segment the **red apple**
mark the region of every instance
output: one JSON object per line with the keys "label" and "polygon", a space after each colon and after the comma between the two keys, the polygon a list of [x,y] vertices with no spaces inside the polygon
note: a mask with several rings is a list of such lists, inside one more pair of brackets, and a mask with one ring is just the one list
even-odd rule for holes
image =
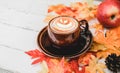
{"label": "red apple", "polygon": [[98,20],[103,26],[108,27],[116,27],[120,25],[120,0],[107,0],[103,1],[98,7],[97,10],[97,15],[96,15]]}

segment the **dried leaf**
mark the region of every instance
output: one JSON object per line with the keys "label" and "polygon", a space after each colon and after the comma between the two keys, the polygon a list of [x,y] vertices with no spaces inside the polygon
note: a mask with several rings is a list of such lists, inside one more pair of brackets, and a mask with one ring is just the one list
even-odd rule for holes
{"label": "dried leaf", "polygon": [[88,65],[90,60],[91,60],[91,56],[94,54],[91,53],[86,53],[82,55],[79,57],[78,63],[82,65]]}
{"label": "dried leaf", "polygon": [[109,55],[113,53],[118,54],[116,55],[120,55],[120,48],[118,49],[108,49],[104,51],[100,51],[96,53],[98,59],[99,58],[105,58]]}
{"label": "dried leaf", "polygon": [[79,67],[78,59],[73,59],[69,62],[72,72],[75,73],[85,73],[85,67],[83,66]]}
{"label": "dried leaf", "polygon": [[[114,50],[120,48],[120,44],[119,46],[120,40],[120,35],[119,30],[120,32],[120,26],[118,27],[109,29],[105,32],[102,30],[101,30],[97,28],[102,25],[99,25],[101,24],[97,25],[98,27],[94,27],[96,28],[96,35],[94,37],[94,41],[99,44],[103,44],[106,48],[109,48]],[[102,27],[102,28],[103,28],[104,27]]]}
{"label": "dried leaf", "polygon": [[36,48],[35,50],[31,50],[27,52],[24,53],[29,54],[27,55],[31,56],[32,59],[36,59],[32,62],[32,64],[36,64],[45,60],[48,61],[50,58],[38,50]]}
{"label": "dried leaf", "polygon": [[103,44],[100,44],[93,42],[92,47],[91,45],[90,51],[96,52],[101,51],[103,51],[107,49]]}
{"label": "dried leaf", "polygon": [[40,69],[39,73],[48,73],[49,71],[47,64],[44,60],[41,64],[41,71]]}
{"label": "dried leaf", "polygon": [[59,5],[53,5],[48,8],[48,13],[53,12],[54,12],[59,15],[63,15],[74,16],[75,12],[74,14],[74,10],[70,9],[72,8],[62,4],[57,4]]}
{"label": "dried leaf", "polygon": [[[93,6],[91,7],[86,3],[74,2],[76,3],[71,3],[71,5],[69,6],[67,6],[63,4],[53,5],[48,8],[48,13],[53,13],[53,12],[57,14],[58,15],[65,15],[73,17],[79,20],[80,20],[84,19],[89,20],[93,18],[95,18],[96,14],[96,12],[97,6]],[[91,2],[89,4],[93,2],[91,1],[93,0],[90,0]]]}
{"label": "dried leaf", "polygon": [[68,63],[66,62],[64,58],[61,58],[63,59],[59,61],[55,59],[51,59],[48,64],[49,72],[50,73],[71,73],[71,70]]}
{"label": "dried leaf", "polygon": [[48,14],[44,20],[44,22],[49,23],[50,20],[59,15],[53,14],[55,15],[49,14]]}
{"label": "dried leaf", "polygon": [[43,56],[45,56],[43,53],[36,49],[35,50],[31,50],[24,53],[29,54],[27,55],[31,56],[31,58],[37,58]]}
{"label": "dried leaf", "polygon": [[106,68],[105,64],[101,63],[98,62],[98,58],[94,57],[96,56],[91,56],[92,58],[89,63],[90,64],[86,67],[86,71],[89,71],[91,73],[105,73],[104,70]]}

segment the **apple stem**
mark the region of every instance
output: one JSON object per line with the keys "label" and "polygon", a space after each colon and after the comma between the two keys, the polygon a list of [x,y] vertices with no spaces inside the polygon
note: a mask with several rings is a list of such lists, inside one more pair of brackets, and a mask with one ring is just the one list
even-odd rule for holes
{"label": "apple stem", "polygon": [[109,29],[105,28],[104,29],[104,37],[107,37],[107,30]]}

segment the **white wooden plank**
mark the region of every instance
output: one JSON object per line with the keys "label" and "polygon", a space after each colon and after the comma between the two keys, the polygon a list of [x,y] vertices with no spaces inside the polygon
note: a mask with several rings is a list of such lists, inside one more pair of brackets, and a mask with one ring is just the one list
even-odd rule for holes
{"label": "white wooden plank", "polygon": [[39,16],[30,14],[26,14],[21,12],[18,12],[14,10],[5,8],[6,7],[0,7],[0,23],[6,23],[6,24],[18,26],[27,28],[37,30],[35,31],[39,31],[40,28],[42,28],[42,26],[46,25],[43,21],[45,17],[44,15]]}
{"label": "white wooden plank", "polygon": [[14,48],[21,49],[19,50],[24,50],[24,51],[32,49],[37,48],[37,44],[36,41],[38,33],[38,32],[31,31],[22,29],[21,28],[17,28],[11,27],[7,25],[1,25],[0,23],[0,44],[1,46],[4,45]]}
{"label": "white wooden plank", "polygon": [[[23,12],[28,13],[38,14],[38,15],[42,13],[40,12],[45,13],[43,12],[47,13],[45,12],[48,11],[43,8],[47,8],[49,3],[50,2],[52,1],[47,0],[49,1],[45,0],[41,1],[42,0],[0,0],[0,6],[5,7],[10,9],[14,9],[14,10]],[[44,12],[44,10],[45,10],[45,11]]]}
{"label": "white wooden plank", "polygon": [[37,73],[41,68],[39,64],[33,65],[31,65],[32,59],[31,61],[30,57],[23,52],[15,50],[9,48],[3,47],[0,46],[0,67],[6,69],[20,73]]}
{"label": "white wooden plank", "polygon": [[47,5],[45,4],[46,2],[39,0],[1,0],[0,3],[0,5],[5,7],[15,9],[15,10],[27,12],[27,13],[32,11],[34,14],[34,12],[38,12],[39,11],[40,13],[42,8],[41,7],[42,3],[44,5]]}

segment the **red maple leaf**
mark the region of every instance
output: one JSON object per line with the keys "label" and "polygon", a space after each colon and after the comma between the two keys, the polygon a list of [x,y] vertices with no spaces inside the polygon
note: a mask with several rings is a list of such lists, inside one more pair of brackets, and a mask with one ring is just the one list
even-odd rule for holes
{"label": "red maple leaf", "polygon": [[42,62],[42,61],[46,61],[49,71],[48,73],[85,73],[85,67],[83,66],[79,68],[79,65],[78,58],[72,59],[68,61],[65,61],[67,60],[63,57],[62,59],[58,58],[60,59],[55,58],[51,58],[47,56],[43,53],[36,49],[34,50],[33,50],[26,52],[25,53],[29,55],[29,57],[30,55],[32,59],[36,59],[32,62],[32,64],[36,64]]}
{"label": "red maple leaf", "polygon": [[36,64],[43,61],[43,60],[48,61],[50,58],[43,53],[41,52],[37,49],[33,50],[31,50],[27,52],[24,53],[29,54],[27,55],[31,56],[32,59],[36,59],[32,62],[32,64]]}
{"label": "red maple leaf", "polygon": [[71,68],[74,73],[85,73],[85,66],[81,66],[80,68],[78,61],[78,57],[77,59],[72,59],[69,63],[69,64]]}

